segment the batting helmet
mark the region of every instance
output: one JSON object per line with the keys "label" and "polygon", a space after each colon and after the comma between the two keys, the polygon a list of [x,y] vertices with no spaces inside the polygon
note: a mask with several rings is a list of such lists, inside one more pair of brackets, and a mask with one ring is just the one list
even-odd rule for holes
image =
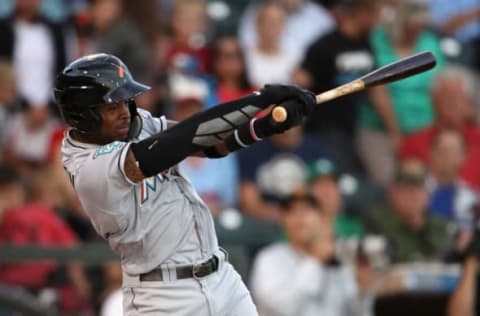
{"label": "batting helmet", "polygon": [[[87,132],[96,130],[100,128],[102,123],[102,118],[96,110],[96,107],[104,104],[128,101],[132,124],[130,128],[136,130],[133,134],[138,133],[141,123],[134,100],[134,97],[150,89],[150,87],[136,82],[132,77],[128,69],[120,59],[112,55],[106,54],[93,54],[77,59],[70,64],[57,76],[54,91],[56,102],[66,123],[82,132]],[[129,136],[136,136],[129,132]]]}

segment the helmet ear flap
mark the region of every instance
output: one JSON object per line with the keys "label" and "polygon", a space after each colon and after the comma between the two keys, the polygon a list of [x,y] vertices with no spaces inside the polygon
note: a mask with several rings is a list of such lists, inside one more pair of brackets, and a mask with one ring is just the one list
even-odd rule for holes
{"label": "helmet ear flap", "polygon": [[138,112],[137,109],[136,103],[133,99],[129,99],[131,100],[128,100],[128,105],[131,118],[130,126],[128,134],[128,139],[131,140],[137,137],[140,133],[143,126],[143,123],[141,117]]}
{"label": "helmet ear flap", "polygon": [[102,124],[102,119],[100,114],[92,108],[88,108],[82,112],[78,111],[66,111],[62,114],[68,124],[75,127],[77,129],[82,132],[86,132],[98,130]]}
{"label": "helmet ear flap", "polygon": [[89,108],[89,115],[91,118],[91,125],[89,131],[92,130],[97,130],[101,128],[102,124],[102,118],[100,114],[93,108]]}

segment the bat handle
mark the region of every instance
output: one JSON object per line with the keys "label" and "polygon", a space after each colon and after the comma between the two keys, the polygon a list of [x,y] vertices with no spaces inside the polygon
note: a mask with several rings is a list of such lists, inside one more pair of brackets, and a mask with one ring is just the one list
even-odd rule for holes
{"label": "bat handle", "polygon": [[274,109],[272,111],[272,116],[273,120],[277,123],[281,123],[285,121],[287,118],[287,112],[285,108],[282,106],[281,105],[274,107]]}

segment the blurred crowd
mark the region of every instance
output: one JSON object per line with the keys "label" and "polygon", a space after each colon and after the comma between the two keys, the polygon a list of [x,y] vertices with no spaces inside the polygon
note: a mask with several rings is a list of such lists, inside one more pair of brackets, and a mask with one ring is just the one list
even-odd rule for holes
{"label": "blurred crowd", "polygon": [[[230,251],[232,260],[250,288],[261,315],[383,315],[375,303],[382,297],[420,293],[445,293],[449,301],[432,307],[448,310],[450,315],[475,315],[476,255],[480,253],[480,239],[476,245],[475,223],[480,211],[480,109],[477,74],[480,69],[480,4],[475,0],[264,0],[207,0],[4,0],[0,2],[0,244],[70,247],[100,240],[89,223],[64,172],[59,149],[65,129],[52,98],[52,87],[56,75],[68,62],[86,54],[105,52],[121,57],[136,79],[153,87],[138,98],[137,104],[150,112],[180,121],[198,111],[245,96],[268,83],[296,84],[319,93],[361,77],[369,71],[410,55],[430,50],[438,60],[435,69],[404,80],[338,99],[318,107],[304,125],[263,141],[226,158],[212,160],[190,157],[180,165],[214,215],[220,244]],[[22,290],[54,306],[64,315],[119,315],[121,272],[118,262],[110,262],[98,267],[88,267],[76,261],[62,266],[52,261],[0,264],[0,293]],[[437,309],[429,309],[420,301],[416,308],[426,315],[437,315]],[[0,307],[0,315],[18,315]]]}

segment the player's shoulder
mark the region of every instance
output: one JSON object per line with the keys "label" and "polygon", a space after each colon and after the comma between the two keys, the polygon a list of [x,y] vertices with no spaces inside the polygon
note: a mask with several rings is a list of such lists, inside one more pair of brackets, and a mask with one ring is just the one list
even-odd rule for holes
{"label": "player's shoulder", "polygon": [[76,174],[83,166],[91,161],[94,162],[104,160],[99,158],[108,158],[109,156],[114,157],[116,152],[120,152],[128,143],[120,141],[115,141],[104,145],[90,144],[85,143],[74,140],[69,134],[69,130],[67,130],[62,144],[62,159],[65,169],[72,174]]}
{"label": "player's shoulder", "polygon": [[165,116],[155,117],[148,111],[140,108],[137,109],[138,113],[142,121],[142,131],[139,138],[147,137],[154,134],[167,130],[167,120]]}
{"label": "player's shoulder", "polygon": [[71,129],[67,129],[64,134],[61,149],[63,162],[66,167],[72,163],[76,161],[84,159],[87,157],[99,147],[95,145],[91,144],[85,144],[74,140],[70,135]]}

